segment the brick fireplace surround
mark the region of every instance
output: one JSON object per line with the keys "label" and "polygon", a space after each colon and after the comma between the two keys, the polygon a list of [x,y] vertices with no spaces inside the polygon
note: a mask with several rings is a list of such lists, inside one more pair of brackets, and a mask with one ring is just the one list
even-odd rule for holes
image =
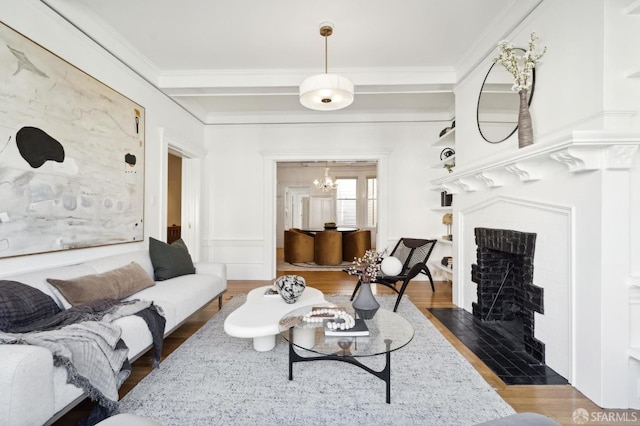
{"label": "brick fireplace surround", "polygon": [[535,324],[534,312],[544,314],[543,301],[543,289],[533,284],[533,275],[536,234],[503,229],[475,228],[475,235],[477,247],[477,263],[472,266],[472,281],[477,284],[477,301],[472,303],[473,316],[481,321],[512,322],[517,324],[517,334],[522,334],[525,351],[540,363],[545,363],[545,345],[534,336]]}

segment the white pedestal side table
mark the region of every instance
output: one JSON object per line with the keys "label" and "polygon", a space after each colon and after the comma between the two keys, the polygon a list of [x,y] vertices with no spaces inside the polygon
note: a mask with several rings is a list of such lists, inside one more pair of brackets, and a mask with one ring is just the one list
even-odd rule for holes
{"label": "white pedestal side table", "polygon": [[224,331],[230,336],[242,338],[252,338],[255,351],[268,351],[274,349],[276,335],[280,333],[278,321],[287,313],[301,307],[319,304],[327,304],[322,292],[312,287],[306,287],[299,299],[294,304],[288,304],[279,296],[264,296],[265,291],[272,286],[263,286],[250,291],[247,295],[245,303],[238,308],[227,317],[224,323]]}

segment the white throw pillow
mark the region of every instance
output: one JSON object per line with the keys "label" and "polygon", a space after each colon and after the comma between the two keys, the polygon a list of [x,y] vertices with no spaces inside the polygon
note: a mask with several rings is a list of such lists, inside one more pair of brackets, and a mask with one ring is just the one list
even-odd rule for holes
{"label": "white throw pillow", "polygon": [[403,266],[401,261],[397,258],[392,256],[388,256],[383,259],[381,263],[381,271],[386,275],[394,276],[399,275],[402,271]]}

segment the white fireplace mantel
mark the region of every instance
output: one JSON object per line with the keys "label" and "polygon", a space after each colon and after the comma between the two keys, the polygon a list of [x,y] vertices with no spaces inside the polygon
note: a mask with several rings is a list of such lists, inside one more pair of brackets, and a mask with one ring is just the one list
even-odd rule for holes
{"label": "white fireplace mantel", "polygon": [[640,280],[638,270],[638,190],[637,173],[640,132],[606,131],[573,131],[521,149],[513,147],[502,152],[457,165],[452,172],[430,182],[435,188],[457,194],[453,207],[453,256],[452,291],[455,304],[471,312],[473,302],[477,297],[475,285],[469,279],[477,253],[475,230],[480,227],[518,230],[537,233],[534,284],[544,289],[545,313],[536,316],[535,337],[546,343],[546,363],[597,405],[607,408],[640,408]]}
{"label": "white fireplace mantel", "polygon": [[640,146],[640,132],[590,131],[574,131],[567,135],[548,142],[532,145],[515,151],[505,152],[465,166],[455,168],[453,172],[441,178],[432,181],[433,190],[441,191],[445,190],[451,194],[474,191],[503,186],[515,176],[519,180],[525,182],[543,179],[550,164],[560,163],[565,165],[569,173],[579,173],[597,170],[628,169],[632,166],[634,157]]}

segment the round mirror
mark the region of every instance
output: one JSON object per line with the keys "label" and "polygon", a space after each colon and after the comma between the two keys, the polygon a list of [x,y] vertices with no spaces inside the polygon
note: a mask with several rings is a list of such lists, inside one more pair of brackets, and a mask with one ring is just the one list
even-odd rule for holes
{"label": "round mirror", "polygon": [[[477,107],[477,123],[479,131],[484,140],[490,143],[499,143],[504,141],[512,135],[517,129],[519,105],[519,93],[512,90],[513,82],[513,76],[501,65],[494,62],[487,73],[480,91]],[[531,104],[535,83],[535,68],[532,75],[532,84],[528,96],[528,103]],[[524,52],[523,49],[516,49]]]}

